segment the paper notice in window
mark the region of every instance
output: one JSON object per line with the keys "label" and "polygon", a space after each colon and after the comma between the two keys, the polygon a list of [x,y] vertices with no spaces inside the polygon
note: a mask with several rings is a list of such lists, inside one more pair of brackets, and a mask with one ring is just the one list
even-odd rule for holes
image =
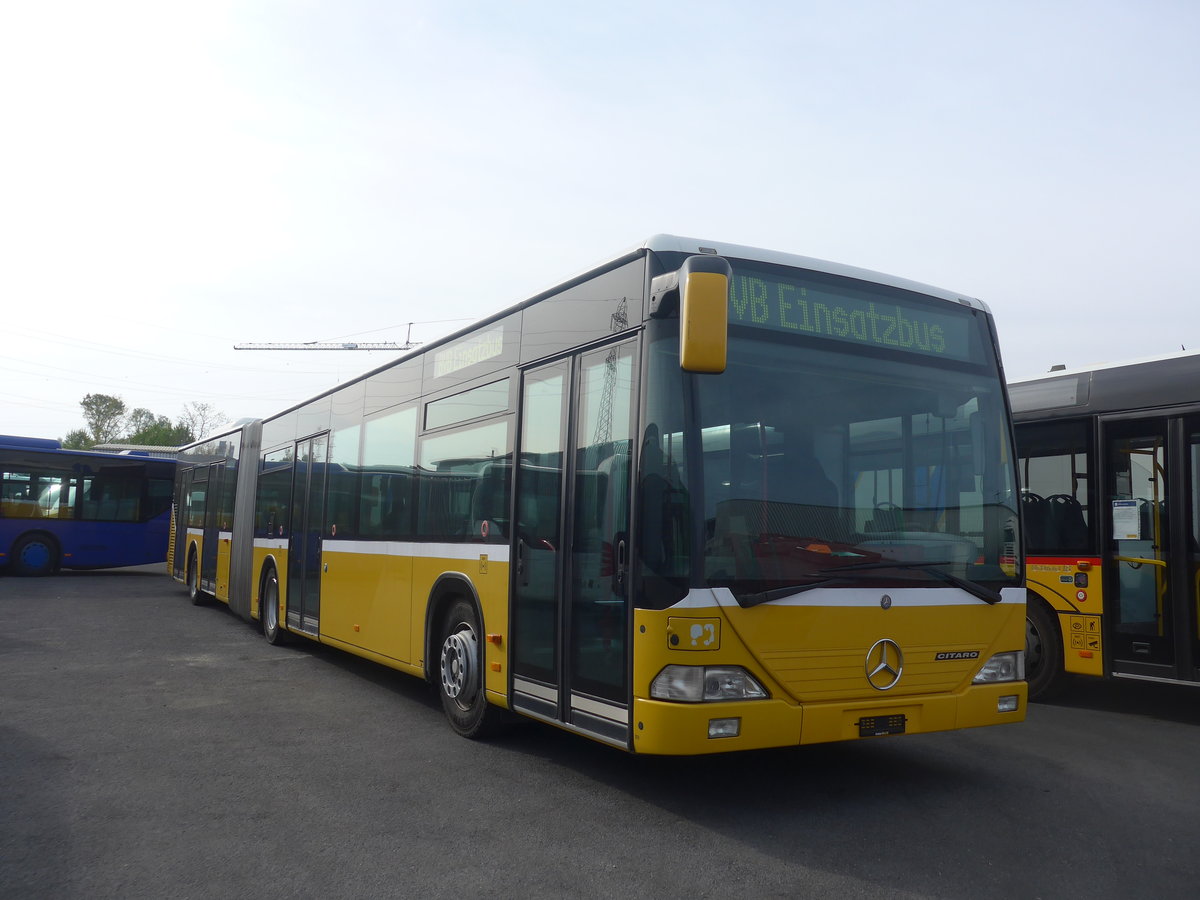
{"label": "paper notice in window", "polygon": [[1112,521],[1113,539],[1118,540],[1141,540],[1139,508],[1137,500],[1113,500],[1112,505]]}

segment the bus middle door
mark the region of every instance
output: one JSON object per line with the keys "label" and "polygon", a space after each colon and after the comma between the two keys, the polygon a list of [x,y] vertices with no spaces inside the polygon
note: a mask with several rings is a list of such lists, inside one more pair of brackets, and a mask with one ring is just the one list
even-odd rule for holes
{"label": "bus middle door", "polygon": [[313,636],[319,633],[322,540],[324,529],[327,469],[328,433],[297,441],[296,445],[289,533],[287,594],[287,620],[289,628]]}
{"label": "bus middle door", "polygon": [[220,530],[221,530],[220,513],[222,506],[222,492],[224,488],[224,462],[211,464],[208,468],[208,489],[203,520],[203,529],[201,563],[201,587],[210,594],[216,594],[217,576],[217,566]]}

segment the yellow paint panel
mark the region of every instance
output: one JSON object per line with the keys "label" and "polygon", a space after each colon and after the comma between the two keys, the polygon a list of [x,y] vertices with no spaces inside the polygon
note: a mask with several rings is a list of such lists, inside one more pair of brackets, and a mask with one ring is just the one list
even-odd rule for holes
{"label": "yellow paint panel", "polygon": [[1059,622],[1064,642],[1064,670],[1075,673],[1098,676],[1103,676],[1103,658],[1101,628],[1101,618],[1097,616],[1068,615],[1059,614]]}
{"label": "yellow paint panel", "polygon": [[[1019,604],[980,604],[904,608],[765,605],[751,609],[690,608],[686,620],[673,611],[635,610],[634,637],[635,750],[646,753],[698,753],[860,739],[859,721],[865,717],[904,715],[907,734],[1023,721],[1028,687],[1021,681],[988,686],[970,684],[975,673],[993,653],[1022,649],[1025,640],[1024,607]],[[667,665],[742,665],[762,683],[771,699],[730,703],[670,703],[648,699],[651,680]],[[866,682],[866,655],[873,642],[886,637],[898,642],[904,653],[903,675],[895,690],[878,692]],[[719,648],[703,654],[670,641],[686,625],[724,618]],[[737,738],[708,739],[708,722],[715,718],[741,718],[741,732]],[[1000,696],[1017,696],[1019,706],[1015,712],[998,713],[997,701]]]}
{"label": "yellow paint panel", "polygon": [[[689,755],[798,745],[801,741],[801,725],[804,716],[801,707],[773,700],[738,703],[711,703],[687,704],[638,699],[634,703],[634,751],[645,754]],[[714,718],[741,718],[741,733],[736,738],[708,739],[708,722]]]}
{"label": "yellow paint panel", "polygon": [[406,663],[411,663],[418,654],[412,645],[412,558],[381,554],[362,554],[325,551],[322,561],[327,567],[321,578],[321,635]]}
{"label": "yellow paint panel", "polygon": [[[635,615],[634,650],[634,696],[649,697],[649,683],[666,664],[727,664],[744,666],[763,682],[772,696],[805,703],[860,699],[868,689],[865,673],[866,652],[876,641],[886,638],[897,642],[904,651],[905,675],[892,695],[924,695],[962,690],[986,660],[995,653],[1023,649],[1025,641],[1024,605],[1012,604],[979,604],[885,609],[878,607],[820,607],[764,605],[745,610],[727,609],[719,650],[702,660],[681,642],[671,645],[674,628],[669,612],[638,610]],[[705,613],[716,618],[721,610],[689,610],[699,622]],[[937,656],[945,652],[962,653],[958,658]]]}
{"label": "yellow paint panel", "polygon": [[217,600],[228,604],[230,595],[229,580],[231,553],[231,542],[229,538],[220,538],[217,550],[215,581],[215,596]]}
{"label": "yellow paint panel", "polygon": [[1103,575],[1101,561],[1097,558],[1077,559],[1073,557],[1033,557],[1028,561],[1026,574],[1029,591],[1044,599],[1057,615],[1063,643],[1063,667],[1067,672],[1098,677],[1104,676],[1102,644],[1102,614],[1104,610]]}

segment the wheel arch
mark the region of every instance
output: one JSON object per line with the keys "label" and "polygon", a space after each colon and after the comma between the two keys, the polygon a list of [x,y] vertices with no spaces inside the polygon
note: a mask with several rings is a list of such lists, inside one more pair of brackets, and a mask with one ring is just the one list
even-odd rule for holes
{"label": "wheel arch", "polygon": [[482,632],[486,635],[486,625],[478,592],[469,577],[460,572],[448,572],[439,576],[432,585],[426,606],[423,639],[424,677],[433,684],[437,677],[436,662],[439,650],[435,643],[439,640],[439,625],[447,610],[456,599],[464,599],[473,604]]}
{"label": "wheel arch", "polygon": [[33,528],[17,535],[11,543],[8,549],[8,565],[15,570],[21,568],[16,554],[23,544],[32,539],[44,541],[53,553],[53,559],[49,574],[53,574],[61,569],[63,556],[61,542],[53,533],[39,528]]}
{"label": "wheel arch", "polygon": [[[1059,612],[1045,597],[1032,588],[1027,588],[1026,605],[1027,634],[1026,661],[1030,700],[1052,697],[1062,685],[1065,674],[1064,660],[1065,656],[1064,637]],[[1041,659],[1037,660],[1037,666],[1049,666],[1049,668],[1034,670],[1034,659],[1030,657],[1030,634],[1036,628],[1040,631],[1049,628],[1049,633],[1039,635],[1042,646]]]}
{"label": "wheel arch", "polygon": [[255,587],[255,593],[252,599],[252,606],[258,610],[257,621],[261,627],[264,620],[263,609],[263,595],[269,573],[275,572],[278,581],[280,566],[273,554],[268,554],[263,560],[259,569]]}
{"label": "wheel arch", "polygon": [[1057,632],[1060,644],[1062,640],[1062,634],[1059,610],[1039,592],[1033,587],[1027,587],[1026,592],[1026,600],[1027,606],[1035,604],[1040,606],[1052,622]]}

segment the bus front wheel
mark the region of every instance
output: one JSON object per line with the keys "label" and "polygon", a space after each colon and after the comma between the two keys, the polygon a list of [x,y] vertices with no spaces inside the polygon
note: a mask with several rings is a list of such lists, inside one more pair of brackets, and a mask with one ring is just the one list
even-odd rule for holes
{"label": "bus front wheel", "polygon": [[1030,596],[1027,603],[1026,658],[1026,673],[1030,700],[1048,699],[1058,690],[1062,683],[1063,661],[1063,647],[1056,620],[1057,616],[1038,598]]}
{"label": "bus front wheel", "polygon": [[50,575],[56,571],[58,564],[58,548],[50,538],[37,534],[23,536],[14,546],[10,555],[14,573],[20,576],[34,577]]}
{"label": "bus front wheel", "polygon": [[474,605],[467,600],[459,598],[452,602],[443,620],[439,653],[438,690],[444,711],[453,729],[463,737],[478,738],[490,736],[499,730],[504,721],[503,710],[488,703],[485,696],[483,677],[483,656],[479,638],[480,628]]}

